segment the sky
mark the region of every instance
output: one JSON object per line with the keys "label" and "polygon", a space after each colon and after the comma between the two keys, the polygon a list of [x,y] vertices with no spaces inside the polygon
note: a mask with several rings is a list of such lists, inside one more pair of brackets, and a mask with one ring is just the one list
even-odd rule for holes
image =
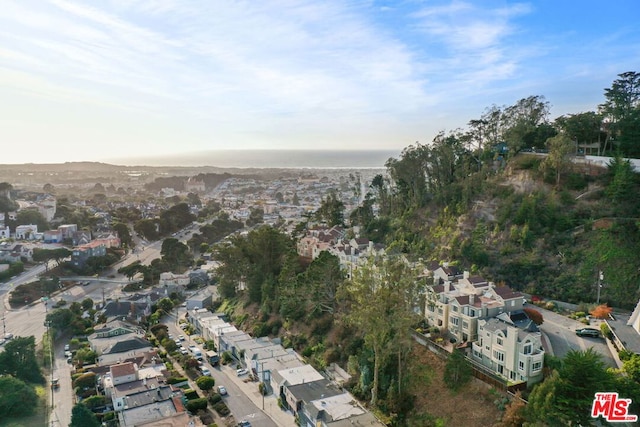
{"label": "sky", "polygon": [[492,105],[507,106],[531,95],[544,96],[551,106],[551,117],[594,110],[604,101],[603,92],[624,71],[640,71],[640,3],[636,0],[603,1],[597,0],[484,1],[264,0],[98,0],[3,0],[0,9],[0,138],[4,163],[53,163],[164,156],[186,153],[197,154],[211,150],[252,149],[400,150],[414,143],[428,144],[438,132],[463,128]]}

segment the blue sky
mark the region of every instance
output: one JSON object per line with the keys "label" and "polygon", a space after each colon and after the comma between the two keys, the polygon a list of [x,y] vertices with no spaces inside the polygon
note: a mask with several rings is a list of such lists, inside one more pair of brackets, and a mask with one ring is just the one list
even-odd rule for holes
{"label": "blue sky", "polygon": [[640,70],[640,1],[603,1],[378,1],[284,0],[280,1],[148,0],[73,1],[63,0],[3,0],[0,10],[0,131],[5,163],[43,163],[163,155],[221,149],[400,149],[416,142],[429,143],[438,132],[461,128],[491,105],[511,105],[521,98],[540,94],[552,105],[551,116],[595,110],[618,73]]}

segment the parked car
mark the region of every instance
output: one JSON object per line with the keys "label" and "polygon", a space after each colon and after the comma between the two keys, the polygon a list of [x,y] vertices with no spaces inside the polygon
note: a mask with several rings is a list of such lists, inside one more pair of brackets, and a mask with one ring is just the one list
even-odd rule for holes
{"label": "parked car", "polygon": [[51,387],[52,389],[56,389],[59,388],[59,379],[57,378],[53,378],[51,381]]}
{"label": "parked car", "polygon": [[211,376],[211,373],[209,369],[205,367],[204,366],[201,370],[203,376]]}
{"label": "parked car", "polygon": [[3,345],[6,341],[4,338],[0,338],[0,345]]}
{"label": "parked car", "polygon": [[9,340],[13,338],[15,336],[11,333],[6,333],[4,337],[6,339],[4,340]]}
{"label": "parked car", "polygon": [[251,425],[249,421],[243,420],[238,423],[238,427],[251,427]]}
{"label": "parked car", "polygon": [[248,370],[246,369],[237,369],[237,376],[241,376],[246,375],[248,374]]}
{"label": "parked car", "polygon": [[190,353],[189,352],[186,348],[182,347],[181,346],[179,350],[182,355],[186,355]]}
{"label": "parked car", "polygon": [[180,341],[184,341],[185,339],[184,335],[180,334],[182,335],[179,335],[178,337]]}
{"label": "parked car", "polygon": [[217,387],[218,393],[222,396],[223,396],[227,395],[227,391],[225,387],[223,386],[219,386]]}
{"label": "parked car", "polygon": [[64,349],[65,352],[70,350],[70,346],[69,344],[65,344]]}
{"label": "parked car", "polygon": [[576,331],[576,335],[580,336],[581,337],[589,337],[598,338],[602,335],[600,335],[600,331],[594,328],[582,328],[577,330]]}

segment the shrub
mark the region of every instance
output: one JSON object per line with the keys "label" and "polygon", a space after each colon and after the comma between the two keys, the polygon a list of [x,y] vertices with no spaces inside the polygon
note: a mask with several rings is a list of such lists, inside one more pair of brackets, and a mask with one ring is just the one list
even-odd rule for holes
{"label": "shrub", "polygon": [[170,384],[174,384],[186,381],[188,381],[188,378],[186,377],[172,377],[174,376],[167,378],[167,383]]}
{"label": "shrub", "polygon": [[197,399],[199,398],[199,396],[196,390],[191,389],[187,389],[185,390],[184,391],[184,395],[188,400]]}
{"label": "shrub", "polygon": [[208,399],[210,404],[213,406],[222,400],[222,396],[220,394],[216,393],[212,393],[209,397]]}
{"label": "shrub", "polygon": [[196,398],[194,399],[189,399],[186,405],[187,410],[190,412],[195,413],[199,410],[203,410],[207,408],[208,403],[206,398]]}
{"label": "shrub", "polygon": [[220,401],[214,405],[214,410],[221,416],[226,416],[230,414],[230,410],[224,402],[225,401]]}

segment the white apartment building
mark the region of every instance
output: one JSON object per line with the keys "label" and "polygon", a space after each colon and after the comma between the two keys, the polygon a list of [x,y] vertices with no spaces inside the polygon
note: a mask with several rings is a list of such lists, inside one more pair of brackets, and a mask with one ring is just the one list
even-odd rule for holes
{"label": "white apartment building", "polygon": [[[520,321],[513,320],[508,314],[504,313],[495,318],[483,319],[478,320],[478,339],[472,343],[471,358],[512,382],[518,382],[525,381],[531,384],[541,381],[543,376],[544,356],[545,352],[541,340],[541,334],[533,324],[526,328],[516,324]],[[518,317],[517,313],[512,317]]]}

